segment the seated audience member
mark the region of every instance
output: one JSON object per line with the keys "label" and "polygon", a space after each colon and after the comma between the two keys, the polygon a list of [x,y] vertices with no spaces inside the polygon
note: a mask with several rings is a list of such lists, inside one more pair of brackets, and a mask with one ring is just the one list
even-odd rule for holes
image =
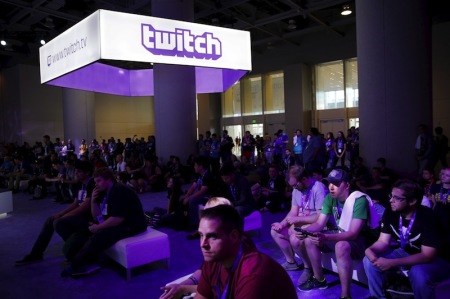
{"label": "seated audience member", "polygon": [[59,233],[63,240],[67,240],[71,234],[87,226],[90,218],[91,202],[91,195],[94,188],[94,181],[89,179],[92,173],[92,167],[89,162],[78,162],[76,165],[76,174],[77,180],[83,183],[83,189],[79,192],[76,200],[69,206],[63,210],[49,217],[44,224],[34,244],[30,253],[21,260],[16,261],[16,266],[19,266],[43,260],[43,255],[52,237],[55,230]]}
{"label": "seated audience member", "polygon": [[[447,241],[446,246],[450,245],[450,203],[449,205],[450,197],[450,168],[445,168],[440,171],[440,182],[432,185],[430,188],[430,194],[428,197],[424,197],[424,199],[428,198],[430,201],[430,206],[434,211],[441,224],[441,227],[445,228],[448,231],[442,239]],[[447,253],[450,257],[450,247],[447,251]]]}
{"label": "seated audience member", "polygon": [[[434,297],[434,286],[450,277],[450,264],[444,260],[438,257],[438,250],[441,245],[441,232],[438,222],[431,209],[421,205],[423,191],[419,184],[409,180],[399,180],[393,186],[390,197],[391,209],[387,209],[383,217],[380,238],[365,251],[364,266],[369,282],[369,290],[372,298],[386,298],[385,290],[386,276],[388,272],[396,271],[407,277],[411,283],[415,298],[429,299]],[[392,247],[393,240],[397,244]]]}
{"label": "seated audience member", "polygon": [[164,190],[164,179],[162,171],[157,162],[157,157],[149,157],[145,159],[144,166],[142,170],[144,176],[137,181],[139,188],[140,192],[146,191],[150,191],[155,192]]}
{"label": "seated audience member", "polygon": [[75,277],[80,277],[91,274],[99,270],[99,266],[95,264],[97,255],[113,245],[120,240],[140,233],[145,231],[147,227],[143,209],[141,202],[135,191],[123,185],[116,182],[114,174],[111,169],[105,167],[95,170],[94,174],[95,188],[93,192],[91,203],[91,212],[94,222],[86,229],[71,236],[78,244],[73,244],[74,248],[81,248],[74,256],[71,260],[71,264],[60,273],[62,277],[70,276]]}
{"label": "seated audience member", "polygon": [[241,174],[235,171],[235,168],[231,161],[225,162],[219,172],[222,179],[225,184],[225,190],[222,191],[224,197],[229,198],[232,204],[238,212],[242,218],[247,216],[255,210],[256,203],[252,195],[249,183],[245,177]]}
{"label": "seated audience member", "polygon": [[[194,159],[194,166],[195,172],[198,176],[184,196],[181,197],[182,204],[188,207],[189,227],[188,229],[192,231],[198,226],[199,220],[198,206],[206,203],[208,199],[213,193],[214,186],[215,182],[214,178],[210,172],[209,169],[208,157],[200,156]],[[197,237],[197,235],[194,231],[194,234],[190,235],[193,238]]]}
{"label": "seated audience member", "polygon": [[14,169],[11,173],[7,174],[7,177],[9,177],[9,181],[8,188],[15,193],[19,191],[20,183],[21,180],[27,180],[31,177],[32,173],[32,170],[30,165],[27,160],[25,160],[22,156],[16,155],[13,160],[14,160]]}
{"label": "seated audience member", "polygon": [[[339,277],[341,284],[341,298],[351,298],[350,289],[352,273],[352,259],[358,259],[363,258],[365,247],[365,235],[364,231],[368,230],[367,224],[372,228],[378,227],[379,218],[372,206],[372,202],[368,196],[358,191],[350,193],[350,178],[347,172],[342,169],[333,169],[329,174],[327,178],[329,185],[328,187],[330,192],[326,197],[323,203],[322,210],[316,222],[305,228],[314,235],[306,235],[298,232],[298,237],[304,240],[300,244],[300,248],[303,252],[305,269],[303,270],[309,272],[309,279],[297,287],[301,291],[309,291],[316,288],[323,289],[328,287],[323,271],[321,261],[321,251],[326,252],[335,252],[338,266],[339,264]],[[337,230],[329,230],[321,232],[332,217],[337,226]]]}
{"label": "seated audience member", "polygon": [[143,166],[141,162],[136,158],[133,157],[128,160],[127,159],[126,171],[128,175],[128,180],[127,185],[137,191],[141,191],[139,189],[138,181],[144,177],[143,171]]}
{"label": "seated audience member", "polygon": [[433,186],[434,185],[436,180],[434,174],[434,170],[430,168],[426,168],[422,171],[422,175],[420,179],[419,178],[419,182],[421,186],[424,190],[424,195],[428,197],[430,196],[431,186]]}
{"label": "seated audience member", "polygon": [[[201,266],[187,279],[176,284],[169,284],[161,288],[164,292],[159,299],[177,299],[181,298],[185,294],[189,294],[196,293],[197,289],[198,281],[201,276]],[[231,205],[231,203],[228,199],[221,197],[211,197],[207,202],[204,208],[207,209],[221,204],[226,205]]]}
{"label": "seated audience member", "polygon": [[3,157],[3,162],[0,166],[0,177],[1,183],[7,186],[9,180],[9,176],[14,170],[14,165],[12,157],[8,155],[7,155]]}
{"label": "seated audience member", "polygon": [[368,176],[366,180],[362,180],[355,182],[358,189],[370,196],[372,200],[373,200],[385,207],[388,206],[387,200],[387,196],[389,188],[387,182],[381,178],[381,170],[377,167],[373,167],[371,171],[370,176]]}
{"label": "seated audience member", "polygon": [[385,184],[388,188],[389,189],[396,179],[395,178],[396,176],[393,170],[387,167],[386,166],[386,159],[382,157],[380,158],[378,158],[376,162],[376,168],[377,166],[380,170],[381,179],[383,180]]}
{"label": "seated audience member", "polygon": [[436,204],[444,205],[450,202],[450,168],[445,168],[440,171],[439,178],[440,180],[434,184],[433,183],[430,187],[429,196],[433,208]]}
{"label": "seated audience member", "polygon": [[286,149],[285,152],[285,156],[283,159],[283,173],[287,176],[289,169],[290,171],[291,166],[294,166],[295,164],[295,158],[290,149]]}
{"label": "seated audience member", "polygon": [[278,165],[274,164],[269,166],[268,173],[269,174],[266,180],[262,180],[261,183],[257,183],[251,187],[252,193],[255,199],[257,200],[260,211],[264,212],[267,211],[275,212],[280,210],[284,197],[286,185],[284,177],[280,174],[280,170]]}
{"label": "seated audience member", "polygon": [[297,253],[303,260],[302,253],[299,249],[300,240],[295,235],[294,227],[301,227],[307,225],[316,221],[322,208],[323,201],[328,192],[326,186],[321,182],[315,180],[302,166],[294,166],[290,168],[288,175],[288,182],[293,188],[291,209],[284,219],[280,222],[276,222],[271,225],[271,233],[272,237],[280,248],[287,261],[281,265],[287,270],[298,270],[299,266],[295,260],[294,253]]}
{"label": "seated audience member", "polygon": [[116,161],[116,163],[114,169],[116,174],[118,175],[127,171],[126,167],[127,165],[127,164],[124,160],[124,158],[122,154],[118,154],[115,159]]}
{"label": "seated audience member", "polygon": [[61,203],[72,203],[78,194],[78,190],[81,188],[81,184],[76,175],[76,169],[74,165],[78,162],[68,159],[64,160],[64,165],[66,169],[66,174],[65,178],[61,182],[61,187],[60,185],[62,195],[64,199]]}
{"label": "seated audience member", "polygon": [[165,227],[169,227],[176,230],[187,229],[189,220],[187,216],[187,207],[180,203],[180,199],[183,194],[182,185],[180,177],[170,177],[167,181],[168,201],[167,213],[161,216],[155,209],[150,212],[145,212],[150,221],[151,226],[156,227],[161,226]]}
{"label": "seated audience member", "polygon": [[258,251],[254,246],[242,241],[242,228],[240,216],[233,207],[225,205],[219,205],[215,207],[202,210],[199,231],[201,238],[200,245],[204,258],[204,262],[201,269],[201,275],[197,289],[196,299],[215,298],[278,299],[292,299],[297,298],[297,294],[290,278],[282,267],[270,257]]}

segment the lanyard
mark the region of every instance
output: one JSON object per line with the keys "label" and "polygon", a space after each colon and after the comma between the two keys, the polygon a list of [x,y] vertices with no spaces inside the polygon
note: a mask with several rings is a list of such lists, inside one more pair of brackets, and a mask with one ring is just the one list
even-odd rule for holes
{"label": "lanyard", "polygon": [[304,209],[308,207],[308,203],[309,203],[311,197],[311,193],[312,189],[315,184],[315,181],[313,181],[307,191],[307,193],[306,191],[303,197],[302,195],[301,210],[303,214],[304,210]]}
{"label": "lanyard", "polygon": [[338,199],[336,199],[336,206],[337,212],[335,216],[336,220],[339,220],[341,216],[342,212],[342,207],[341,209],[340,203]]}
{"label": "lanyard", "polygon": [[200,190],[202,186],[202,182],[205,175],[207,171],[206,170],[202,176],[198,178],[197,183],[197,191],[198,191]]}
{"label": "lanyard", "polygon": [[236,201],[236,192],[235,187],[234,185],[230,185],[230,190],[234,201]]}
{"label": "lanyard", "polygon": [[110,187],[107,193],[103,199],[102,203],[100,203],[100,210],[102,215],[107,215],[106,207],[107,201],[107,200],[109,197],[111,191],[114,187],[115,185],[114,183],[112,187],[111,185],[111,189]]}
{"label": "lanyard", "polygon": [[223,293],[221,293],[219,288],[219,284],[221,273],[221,267],[222,265],[220,263],[218,270],[218,276],[215,288],[216,290],[217,298],[220,299],[226,299],[228,294],[229,286],[231,283],[231,278],[236,270],[241,258],[242,258],[243,253],[242,248],[242,244],[239,249],[239,252],[233,264],[230,272],[225,283],[225,287],[223,291]]}
{"label": "lanyard", "polygon": [[403,250],[408,242],[408,241],[411,230],[412,227],[415,220],[416,214],[416,212],[415,211],[412,217],[405,233],[403,235],[402,224],[403,220],[400,214],[399,219],[399,233],[401,245],[401,247]]}

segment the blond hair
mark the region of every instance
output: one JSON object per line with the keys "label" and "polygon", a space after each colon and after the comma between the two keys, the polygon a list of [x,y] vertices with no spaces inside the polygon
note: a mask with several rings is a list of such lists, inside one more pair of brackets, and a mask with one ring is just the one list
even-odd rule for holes
{"label": "blond hair", "polygon": [[209,199],[205,205],[205,209],[211,208],[216,206],[219,205],[230,205],[231,207],[231,202],[227,199],[223,197],[213,197]]}

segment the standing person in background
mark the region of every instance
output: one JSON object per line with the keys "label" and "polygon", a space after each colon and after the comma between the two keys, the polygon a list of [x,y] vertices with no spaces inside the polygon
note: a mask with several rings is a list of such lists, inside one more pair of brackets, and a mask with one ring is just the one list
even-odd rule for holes
{"label": "standing person in background", "polygon": [[228,131],[227,130],[223,130],[223,132],[220,145],[220,153],[222,161],[222,163],[226,162],[231,160],[232,153],[232,149],[234,146],[233,139],[228,135]]}
{"label": "standing person in background", "polygon": [[334,152],[335,154],[333,163],[332,167],[336,167],[338,162],[342,163],[338,166],[344,167],[345,165],[345,161],[347,149],[347,140],[344,135],[343,131],[339,131],[337,135],[337,137],[334,143]]}
{"label": "standing person in background", "polygon": [[299,129],[297,129],[293,138],[293,150],[295,157],[295,161],[296,165],[304,166],[303,165],[303,153],[306,148],[307,142],[306,138],[302,135],[302,131]]}
{"label": "standing person in background", "polygon": [[428,131],[428,126],[424,124],[420,124],[417,128],[418,135],[416,141],[415,147],[416,151],[416,157],[418,164],[418,177],[420,177],[423,171],[427,167],[433,167],[433,139],[432,135]]}
{"label": "standing person in background", "polygon": [[83,139],[82,138],[81,143],[79,147],[79,159],[83,158],[83,157],[87,158],[88,156],[88,147],[86,143],[86,141],[87,140]]}
{"label": "standing person in background", "polygon": [[272,142],[271,138],[268,133],[266,133],[263,138],[263,151],[267,161],[269,164],[272,163]]}
{"label": "standing person in background", "polygon": [[326,137],[325,144],[326,150],[326,154],[324,164],[324,169],[328,169],[332,167],[334,165],[335,153],[335,149],[334,151],[335,145],[335,140],[334,136],[332,132],[328,132]]}
{"label": "standing person in background", "polygon": [[210,155],[211,173],[216,177],[218,176],[220,167],[220,143],[219,141],[216,133],[213,133],[211,139],[210,146],[209,144]]}
{"label": "standing person in background", "polygon": [[321,169],[325,152],[325,146],[317,128],[311,128],[310,133],[311,131],[311,137],[306,148],[304,152],[304,163],[306,170],[312,173],[316,169]]}
{"label": "standing person in background", "polygon": [[447,156],[447,154],[449,151],[448,137],[443,134],[443,128],[441,127],[436,127],[435,130],[435,135],[436,133],[435,140],[435,165],[439,162],[441,162],[441,166],[444,168],[448,167]]}

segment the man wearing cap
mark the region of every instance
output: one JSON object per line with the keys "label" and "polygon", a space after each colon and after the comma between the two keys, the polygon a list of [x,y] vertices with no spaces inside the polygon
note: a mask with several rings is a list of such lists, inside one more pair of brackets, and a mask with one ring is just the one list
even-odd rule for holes
{"label": "man wearing cap", "polygon": [[[325,198],[323,204],[321,212],[316,222],[307,227],[307,231],[314,234],[308,235],[302,233],[298,233],[298,237],[303,240],[300,250],[303,250],[304,262],[306,274],[301,276],[304,278],[309,277],[306,281],[299,284],[298,289],[305,292],[315,289],[323,289],[327,288],[327,283],[323,273],[321,261],[321,252],[335,252],[338,266],[338,272],[341,285],[341,298],[351,298],[350,290],[352,271],[352,259],[361,259],[364,257],[365,243],[365,236],[369,231],[369,227],[374,228],[378,226],[379,218],[374,209],[371,199],[365,194],[358,191],[350,193],[350,176],[344,169],[333,169],[326,179],[329,183],[328,188],[330,192]],[[336,228],[321,232],[329,222],[334,224]]]}

